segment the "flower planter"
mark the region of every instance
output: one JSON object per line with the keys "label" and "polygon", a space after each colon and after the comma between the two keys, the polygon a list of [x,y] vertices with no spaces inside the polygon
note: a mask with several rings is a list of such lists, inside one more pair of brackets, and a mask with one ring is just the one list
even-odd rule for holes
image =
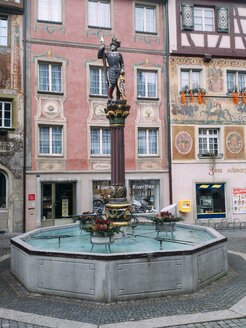
{"label": "flower planter", "polygon": [[92,245],[91,250],[92,252],[94,245],[104,245],[106,249],[108,249],[111,254],[111,250],[110,246],[114,241],[114,235],[108,235],[107,233],[103,234],[97,233],[92,233],[90,237],[90,241]]}
{"label": "flower planter", "polygon": [[175,222],[162,222],[160,223],[156,223],[156,231],[161,232],[174,232],[175,230]]}
{"label": "flower planter", "polygon": [[114,236],[112,235],[102,234],[96,233],[92,233],[90,237],[90,240],[91,244],[106,245],[110,244],[114,242]]}

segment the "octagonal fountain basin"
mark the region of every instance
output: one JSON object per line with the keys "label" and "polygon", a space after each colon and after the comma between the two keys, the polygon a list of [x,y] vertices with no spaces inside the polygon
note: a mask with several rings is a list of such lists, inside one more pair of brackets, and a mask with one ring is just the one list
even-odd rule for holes
{"label": "octagonal fountain basin", "polygon": [[95,301],[107,302],[156,297],[165,295],[191,293],[219,278],[226,274],[228,270],[227,247],[227,239],[215,230],[210,228],[177,223],[174,232],[156,232],[154,224],[140,224],[134,229],[129,227],[110,244],[92,244],[89,234],[81,231],[77,223],[70,225],[38,229],[13,238],[11,242],[11,270],[18,280],[31,292],[63,296]]}

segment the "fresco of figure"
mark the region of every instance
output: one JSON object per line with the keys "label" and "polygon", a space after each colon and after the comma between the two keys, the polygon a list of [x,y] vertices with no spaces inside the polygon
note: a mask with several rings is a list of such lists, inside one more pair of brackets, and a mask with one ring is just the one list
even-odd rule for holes
{"label": "fresco of figure", "polygon": [[103,60],[104,67],[106,72],[106,64],[108,64],[107,75],[107,83],[108,87],[107,90],[108,100],[112,102],[113,96],[113,92],[116,88],[116,100],[125,99],[124,80],[124,65],[123,58],[122,54],[117,51],[120,46],[121,42],[114,38],[113,38],[110,44],[110,51],[105,51],[105,46],[104,41],[105,40],[101,39],[101,45],[98,51],[98,58]]}

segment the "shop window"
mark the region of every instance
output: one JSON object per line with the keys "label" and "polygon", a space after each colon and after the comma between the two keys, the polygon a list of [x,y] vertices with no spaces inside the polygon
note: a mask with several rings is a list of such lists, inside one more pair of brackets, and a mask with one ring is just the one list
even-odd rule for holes
{"label": "shop window", "polygon": [[205,184],[196,184],[196,191],[197,219],[203,219],[224,218],[226,217],[225,208],[225,193],[224,189],[225,185],[222,183],[217,183],[209,184],[203,183]]}
{"label": "shop window", "polygon": [[215,128],[199,128],[199,138],[198,136],[199,144],[199,156],[203,157],[204,156],[218,156],[219,154],[219,129]]}
{"label": "shop window", "polygon": [[63,153],[63,128],[60,126],[40,126],[39,129],[39,154],[42,155],[62,155]]}
{"label": "shop window", "polygon": [[6,178],[3,172],[0,172],[0,209],[2,208],[6,208]]}
{"label": "shop window", "polygon": [[62,21],[62,0],[38,0],[38,6],[37,10],[38,14],[37,13],[38,21],[50,22],[55,23],[61,23]]}
{"label": "shop window", "polygon": [[97,128],[93,127],[92,129],[91,127],[91,155],[106,156],[110,155],[111,153],[111,130],[108,128]]}
{"label": "shop window", "polygon": [[159,180],[132,180],[130,181],[129,182],[129,187],[130,197],[131,203],[135,212],[155,212],[159,210]]}
{"label": "shop window", "polygon": [[62,64],[58,63],[39,62],[38,66],[39,68],[39,76],[38,91],[41,92],[47,92],[47,93],[51,92],[56,93],[61,93],[62,91]]}
{"label": "shop window", "polygon": [[93,181],[93,211],[96,212],[99,208],[103,210],[108,201],[110,197],[110,181],[108,180],[96,180],[98,181]]}
{"label": "shop window", "polygon": [[136,4],[135,9],[135,30],[136,32],[149,33],[156,33],[156,9],[154,6],[150,6],[141,4]]}
{"label": "shop window", "polygon": [[109,28],[111,27],[110,18],[111,14],[110,1],[104,0],[99,1],[95,0],[89,0],[88,3],[88,26],[95,27],[105,28]]}
{"label": "shop window", "polygon": [[107,94],[106,78],[104,69],[100,67],[90,67],[90,95],[95,96],[106,96]]}
{"label": "shop window", "polygon": [[1,16],[0,14],[0,46],[7,46],[8,44],[8,17],[6,16]]}

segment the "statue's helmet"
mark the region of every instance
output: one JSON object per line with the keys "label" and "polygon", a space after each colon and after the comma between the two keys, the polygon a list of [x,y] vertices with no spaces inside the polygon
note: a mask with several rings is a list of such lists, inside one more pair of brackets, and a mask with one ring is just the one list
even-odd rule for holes
{"label": "statue's helmet", "polygon": [[118,48],[119,48],[121,44],[122,43],[115,38],[112,38],[112,40],[110,44],[111,45],[109,46],[114,45]]}

